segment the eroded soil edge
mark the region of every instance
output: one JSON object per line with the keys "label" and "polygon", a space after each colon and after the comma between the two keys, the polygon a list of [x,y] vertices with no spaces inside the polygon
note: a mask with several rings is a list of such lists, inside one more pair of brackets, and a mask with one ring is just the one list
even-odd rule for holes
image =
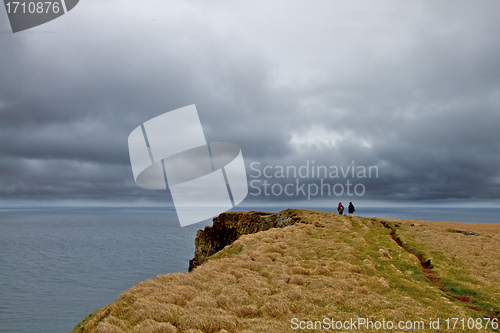
{"label": "eroded soil edge", "polygon": [[[426,259],[423,255],[418,253],[407,245],[397,236],[396,231],[396,227],[392,226],[383,220],[379,222],[387,229],[391,230],[390,234],[392,239],[403,249],[417,258],[420,264],[422,273],[423,273],[425,278],[431,283],[435,285],[450,298],[457,300],[465,304],[469,308],[479,312],[483,312],[486,310],[481,307],[473,305],[474,301],[472,296],[465,296],[453,295],[450,290],[437,274],[431,262],[431,259]],[[500,314],[497,312],[487,314],[483,316],[486,318],[492,318],[490,319],[499,318]]]}

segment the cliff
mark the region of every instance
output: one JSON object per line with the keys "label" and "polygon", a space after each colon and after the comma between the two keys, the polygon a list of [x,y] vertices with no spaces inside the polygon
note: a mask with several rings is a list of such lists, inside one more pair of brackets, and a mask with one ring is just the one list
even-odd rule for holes
{"label": "cliff", "polygon": [[204,230],[198,230],[195,242],[195,251],[194,258],[189,261],[189,271],[200,265],[210,256],[220,251],[226,246],[231,244],[241,236],[267,230],[271,228],[282,228],[291,225],[300,220],[297,214],[297,210],[288,209],[279,213],[273,213],[252,211],[246,212],[231,212],[223,213],[213,219],[213,226],[206,226]]}
{"label": "cliff", "polygon": [[[225,213],[214,219],[214,226],[198,233],[195,259],[197,266],[188,273],[167,274],[145,281],[122,293],[117,300],[93,313],[76,326],[73,332],[117,333],[122,332],[222,333],[233,332],[295,332],[300,328],[310,331],[332,330],[370,332],[374,331],[463,332],[472,330],[447,327],[446,318],[460,318],[466,326],[473,319],[476,326],[479,320],[484,327],[473,331],[497,332],[500,307],[500,225],[395,220],[344,216],[319,211],[289,210],[275,214],[260,212]],[[393,329],[377,329],[368,325],[374,325],[392,325]],[[356,327],[337,326],[354,322]],[[220,251],[211,254],[226,244]]]}

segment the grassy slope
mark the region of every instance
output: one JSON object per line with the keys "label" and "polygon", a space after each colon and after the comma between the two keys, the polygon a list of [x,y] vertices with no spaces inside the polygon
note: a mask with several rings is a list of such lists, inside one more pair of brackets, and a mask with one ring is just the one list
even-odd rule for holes
{"label": "grassy slope", "polygon": [[[297,211],[304,222],[281,229],[274,229],[242,237],[190,273],[167,274],[141,283],[121,295],[118,300],[92,314],[76,327],[74,332],[293,332],[290,319],[308,320],[366,318],[373,320],[410,321],[424,320],[426,329],[417,332],[446,332],[444,318],[477,318],[500,309],[500,225],[451,224],[386,220],[392,227],[397,222],[397,235],[414,250],[428,258],[432,257],[435,272],[450,290],[448,294],[473,296],[473,303],[467,304],[450,297],[422,275],[418,259],[400,247],[390,236],[390,230],[381,225],[378,220],[358,217],[351,218],[330,213],[311,211]],[[429,330],[428,323],[430,318],[441,318],[441,330]],[[482,236],[470,236],[446,230],[451,229],[477,232]],[[467,305],[484,308],[483,313],[470,309]]]}

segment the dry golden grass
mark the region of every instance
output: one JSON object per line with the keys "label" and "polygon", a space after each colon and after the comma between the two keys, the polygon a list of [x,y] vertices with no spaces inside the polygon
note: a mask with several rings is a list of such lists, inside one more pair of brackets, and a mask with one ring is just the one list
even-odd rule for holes
{"label": "dry golden grass", "polygon": [[405,223],[401,223],[398,232],[404,238],[406,243],[414,244],[426,252],[426,257],[431,258],[437,274],[448,284],[448,289],[454,289],[456,293],[474,297],[479,301],[476,306],[484,308],[496,308],[497,312],[500,307],[500,224],[480,224],[419,221],[409,221]]}
{"label": "dry golden grass", "polygon": [[[473,292],[474,303],[484,308],[483,313],[472,309],[464,303],[452,298],[423,276],[417,258],[403,249],[392,240],[387,229],[376,219],[354,218],[316,211],[298,211],[303,222],[281,229],[275,229],[244,236],[189,273],[168,274],[141,283],[121,295],[118,300],[94,313],[77,326],[73,332],[293,332],[290,319],[309,320],[367,318],[372,320],[411,321],[423,320],[427,325],[430,318],[477,318],[487,311],[498,311],[500,307],[500,225],[444,224],[440,222],[404,221],[389,220],[390,224],[398,223],[397,232],[399,237],[427,258],[431,257],[437,274],[459,293]],[[468,236],[447,229],[477,232],[482,236]],[[449,330],[431,330],[427,328],[418,332],[444,332]]]}

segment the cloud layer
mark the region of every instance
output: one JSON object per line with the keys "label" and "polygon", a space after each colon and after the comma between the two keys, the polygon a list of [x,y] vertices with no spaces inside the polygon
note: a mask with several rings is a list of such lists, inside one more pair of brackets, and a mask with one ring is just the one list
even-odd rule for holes
{"label": "cloud layer", "polygon": [[[409,4],[398,1],[381,1],[375,5],[360,1],[339,2],[333,1],[212,1],[208,3],[192,1],[90,1],[85,1],[65,16],[37,28],[14,34],[10,33],[5,11],[0,10],[0,199],[3,204],[34,204],[77,203],[110,204],[169,203],[168,193],[140,189],[134,185],[127,147],[127,135],[141,123],[165,112],[195,103],[208,141],[231,141],[241,146],[247,167],[253,162],[274,166],[300,166],[309,160],[321,165],[347,166],[352,164],[379,167],[379,177],[363,180],[367,190],[362,200],[421,203],[486,202],[498,205],[500,194],[500,40],[499,2],[491,1],[478,3],[464,2],[427,1]],[[255,197],[248,200],[303,200],[303,198],[278,197]],[[309,179],[309,183],[318,183],[321,179]]]}

